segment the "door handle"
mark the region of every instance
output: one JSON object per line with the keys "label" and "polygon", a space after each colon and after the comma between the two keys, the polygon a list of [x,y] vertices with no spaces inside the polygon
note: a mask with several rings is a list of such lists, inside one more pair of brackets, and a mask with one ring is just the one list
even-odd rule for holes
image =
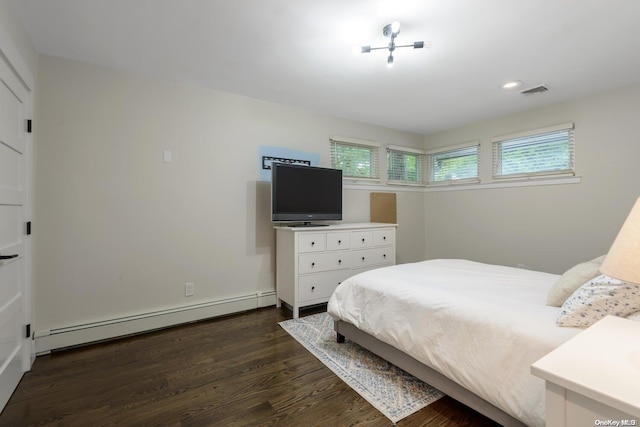
{"label": "door handle", "polygon": [[0,255],[0,260],[4,260],[11,259],[15,258],[19,256],[19,254],[15,254],[11,255]]}

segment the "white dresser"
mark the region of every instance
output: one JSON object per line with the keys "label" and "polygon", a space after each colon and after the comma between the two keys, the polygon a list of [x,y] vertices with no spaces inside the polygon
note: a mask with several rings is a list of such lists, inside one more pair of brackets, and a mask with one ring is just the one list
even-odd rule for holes
{"label": "white dresser", "polygon": [[532,374],[545,380],[546,384],[546,427],[616,426],[640,426],[640,322],[612,316],[607,316],[534,363],[531,368]]}
{"label": "white dresser", "polygon": [[292,307],[294,319],[298,317],[300,308],[321,303],[327,302],[335,289],[343,280],[360,272],[384,266],[394,265],[396,257],[396,224],[370,223],[354,223],[315,227],[290,227],[276,226],[276,280],[277,306],[284,302]]}

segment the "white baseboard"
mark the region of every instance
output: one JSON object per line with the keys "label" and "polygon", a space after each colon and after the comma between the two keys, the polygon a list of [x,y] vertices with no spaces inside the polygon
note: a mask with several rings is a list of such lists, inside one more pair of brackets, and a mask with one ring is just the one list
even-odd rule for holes
{"label": "white baseboard", "polygon": [[213,301],[186,306],[118,318],[97,322],[38,332],[34,334],[36,355],[45,354],[53,350],[109,339],[205,319],[273,305],[276,303],[276,295],[275,291],[254,294]]}

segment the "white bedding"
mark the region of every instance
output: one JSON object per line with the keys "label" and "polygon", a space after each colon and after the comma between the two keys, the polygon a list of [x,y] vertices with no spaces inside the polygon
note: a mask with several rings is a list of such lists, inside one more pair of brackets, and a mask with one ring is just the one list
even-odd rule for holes
{"label": "white bedding", "polygon": [[557,327],[555,323],[560,308],[545,305],[548,289],[559,279],[558,275],[462,260],[446,260],[442,259],[399,265],[364,272],[341,282],[329,301],[328,312],[335,319],[342,319],[426,364],[529,426],[544,426],[544,381],[530,374],[531,364],[583,329]]}

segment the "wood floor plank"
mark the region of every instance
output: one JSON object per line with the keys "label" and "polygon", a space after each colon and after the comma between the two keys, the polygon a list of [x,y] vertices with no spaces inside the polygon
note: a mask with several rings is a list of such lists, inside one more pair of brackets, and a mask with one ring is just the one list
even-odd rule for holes
{"label": "wood floor plank", "polygon": [[[314,425],[325,426],[391,426],[391,422],[348,386],[283,330],[277,323],[292,317],[290,311],[271,307],[58,352],[37,358],[31,371],[27,372],[0,416],[0,426],[167,426],[177,427],[269,425],[286,426]],[[446,396],[399,422],[400,427],[429,426],[455,427],[460,426],[496,427],[495,423]]]}

